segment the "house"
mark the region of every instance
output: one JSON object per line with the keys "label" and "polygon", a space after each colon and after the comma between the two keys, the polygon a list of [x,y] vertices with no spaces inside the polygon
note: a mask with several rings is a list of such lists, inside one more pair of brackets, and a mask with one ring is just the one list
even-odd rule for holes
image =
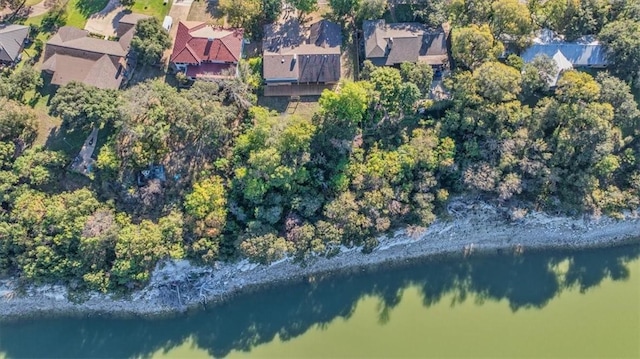
{"label": "house", "polygon": [[116,32],[119,40],[113,41],[91,37],[88,31],[69,26],[61,27],[58,31],[46,44],[42,66],[42,70],[52,75],[51,84],[61,86],[74,81],[105,89],[118,89],[128,73],[128,56],[130,45],[134,35],[136,22],[148,16],[136,14],[128,14],[120,19]]}
{"label": "house", "polygon": [[11,66],[17,63],[20,59],[21,53],[23,49],[26,38],[27,39],[29,32],[29,27],[21,25],[0,25],[0,65],[4,65]]}
{"label": "house", "polygon": [[341,51],[342,37],[340,25],[327,20],[321,20],[305,27],[294,17],[283,23],[266,25],[264,29],[263,50],[263,74],[266,84],[264,91],[264,96],[307,96],[320,95],[324,89],[331,89],[339,82],[341,75]]}
{"label": "house", "polygon": [[608,64],[606,57],[606,50],[599,42],[590,37],[584,37],[573,42],[566,42],[560,37],[556,36],[553,32],[548,30],[540,32],[540,35],[533,40],[533,44],[520,55],[525,63],[529,63],[539,56],[546,56],[552,59],[556,63],[557,69],[557,73],[549,79],[549,86],[554,87],[563,71],[571,69],[588,68],[605,68]]}
{"label": "house", "polygon": [[210,25],[203,22],[184,22],[179,22],[170,62],[175,69],[184,73],[190,80],[204,79],[226,78],[237,75],[237,66],[242,56],[243,48],[243,29],[235,28],[223,28]]}
{"label": "house", "polygon": [[405,62],[422,62],[430,64],[435,69],[441,70],[449,67],[449,57],[447,44],[450,31],[447,23],[436,29],[432,29],[421,23],[394,23],[388,24],[383,20],[368,20],[363,22],[363,30],[365,53],[365,59],[370,60],[375,66],[395,66]]}

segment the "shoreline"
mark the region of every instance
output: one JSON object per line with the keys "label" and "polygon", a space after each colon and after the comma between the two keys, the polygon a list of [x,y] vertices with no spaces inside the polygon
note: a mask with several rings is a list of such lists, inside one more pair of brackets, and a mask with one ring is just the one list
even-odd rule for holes
{"label": "shoreline", "polygon": [[96,292],[81,294],[83,302],[77,304],[68,299],[67,287],[59,285],[28,286],[23,294],[16,294],[16,285],[10,280],[0,280],[0,320],[12,320],[43,316],[88,315],[133,316],[158,317],[176,314],[205,305],[223,302],[238,294],[255,291],[261,288],[306,280],[313,281],[315,277],[350,272],[366,268],[400,265],[426,259],[453,256],[463,257],[484,254],[518,255],[528,251],[553,250],[573,250],[608,247],[640,242],[640,217],[636,212],[626,214],[622,221],[603,216],[598,219],[584,220],[532,212],[516,223],[506,221],[499,208],[483,202],[458,202],[448,205],[453,218],[449,220],[438,220],[422,232],[409,234],[407,229],[399,230],[390,235],[380,237],[378,246],[370,254],[363,254],[358,247],[351,248],[341,247],[339,253],[331,257],[312,257],[303,265],[294,262],[289,258],[266,265],[260,265],[244,260],[233,263],[216,263],[212,266],[203,267],[193,266],[187,260],[168,261],[156,267],[149,285],[122,298]]}

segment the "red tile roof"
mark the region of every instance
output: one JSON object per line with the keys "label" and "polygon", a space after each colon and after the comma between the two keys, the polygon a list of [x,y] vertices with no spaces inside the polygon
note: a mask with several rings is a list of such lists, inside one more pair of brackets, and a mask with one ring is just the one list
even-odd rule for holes
{"label": "red tile roof", "polygon": [[220,61],[237,63],[241,57],[243,37],[243,29],[231,28],[227,29],[208,25],[206,23],[192,22],[179,22],[173,51],[170,62],[177,63],[198,64],[203,62],[216,61]]}

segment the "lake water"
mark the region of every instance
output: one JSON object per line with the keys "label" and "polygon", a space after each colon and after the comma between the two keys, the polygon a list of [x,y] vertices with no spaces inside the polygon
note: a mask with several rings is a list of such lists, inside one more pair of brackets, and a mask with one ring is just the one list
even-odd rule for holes
{"label": "lake water", "polygon": [[565,357],[582,358],[640,358],[640,245],[608,249],[568,252],[525,253],[521,256],[506,255],[433,261],[398,268],[309,281],[241,296],[228,303],[190,314],[163,320],[92,318],[41,319],[0,324],[0,358],[79,357],[205,358],[209,356],[291,358],[312,357],[383,357],[458,358],[462,357],[511,358]]}

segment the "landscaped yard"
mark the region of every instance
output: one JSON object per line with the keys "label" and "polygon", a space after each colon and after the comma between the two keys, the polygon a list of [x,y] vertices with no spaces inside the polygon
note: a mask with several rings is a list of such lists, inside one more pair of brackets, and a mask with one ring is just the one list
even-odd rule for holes
{"label": "landscaped yard", "polygon": [[131,8],[134,13],[139,13],[148,15],[153,16],[157,18],[162,21],[163,19],[168,13],[171,7],[172,0],[167,0],[167,4],[164,6],[164,0],[136,0],[134,4]]}

